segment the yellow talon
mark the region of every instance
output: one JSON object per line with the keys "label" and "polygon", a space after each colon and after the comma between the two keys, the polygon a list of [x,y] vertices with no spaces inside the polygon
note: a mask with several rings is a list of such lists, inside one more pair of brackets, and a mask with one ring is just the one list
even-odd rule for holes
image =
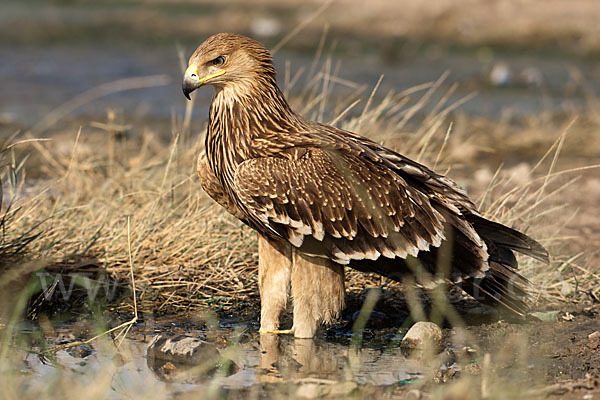
{"label": "yellow talon", "polygon": [[293,329],[281,330],[267,330],[259,329],[259,333],[262,334],[291,334],[293,333]]}

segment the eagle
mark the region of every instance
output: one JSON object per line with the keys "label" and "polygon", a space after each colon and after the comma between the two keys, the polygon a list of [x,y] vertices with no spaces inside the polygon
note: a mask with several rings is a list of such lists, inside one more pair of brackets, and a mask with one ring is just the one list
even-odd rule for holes
{"label": "eagle", "polygon": [[[193,53],[184,74],[182,88],[185,96],[204,85],[213,85],[214,94],[210,108],[204,151],[199,157],[197,168],[202,188],[226,210],[258,233],[259,287],[261,302],[260,333],[292,333],[297,337],[313,337],[320,324],[333,322],[344,305],[344,267],[377,274],[399,282],[410,282],[429,289],[441,284],[458,285],[477,300],[524,317],[528,309],[526,300],[530,282],[516,271],[518,267],[515,251],[548,263],[548,252],[537,242],[520,232],[483,217],[463,189],[450,179],[374,141],[343,129],[309,120],[293,111],[278,85],[271,53],[259,42],[239,34],[221,33],[209,37]],[[293,325],[291,330],[279,330],[279,318],[291,295],[293,309]]]}

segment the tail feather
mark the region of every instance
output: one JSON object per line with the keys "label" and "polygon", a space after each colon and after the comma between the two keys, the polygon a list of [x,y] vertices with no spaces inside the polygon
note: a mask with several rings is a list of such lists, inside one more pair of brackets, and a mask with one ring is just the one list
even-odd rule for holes
{"label": "tail feather", "polygon": [[517,272],[518,264],[513,250],[547,263],[549,262],[549,255],[546,249],[533,239],[511,228],[470,213],[467,218],[480,236],[485,241],[488,248],[490,270],[485,278],[480,280],[470,279],[465,282],[463,289],[472,296],[483,303],[496,307],[500,307],[524,317],[529,309],[527,302],[531,297],[529,292],[532,287],[531,282]]}
{"label": "tail feather", "polygon": [[549,263],[549,255],[546,249],[534,240],[523,234],[511,228],[476,215],[471,214],[466,217],[472,224],[479,235],[485,240],[490,242],[501,249],[502,247],[514,250],[537,259],[545,263]]}
{"label": "tail feather", "polygon": [[490,262],[490,270],[488,276],[480,279],[472,278],[465,280],[462,285],[462,289],[478,301],[496,308],[502,308],[514,314],[521,316],[525,316],[529,309],[527,302],[530,297],[528,290],[531,286],[531,282],[507,266],[494,262]]}
{"label": "tail feather", "polygon": [[[515,315],[525,316],[529,310],[530,291],[532,287],[531,282],[517,272],[518,263],[513,251],[519,252],[545,262],[549,261],[548,252],[538,243],[524,234],[498,223],[487,220],[477,215],[465,213],[465,217],[486,244],[489,269],[485,272],[485,276],[481,277],[480,260],[476,257],[477,249],[473,249],[472,242],[458,229],[453,230],[450,236],[453,242],[450,266],[450,277],[458,276],[462,277],[461,288],[481,303],[505,310]],[[401,282],[404,276],[415,273],[405,260],[381,258],[377,260],[353,260],[350,266],[360,271],[376,273]],[[437,274],[439,249],[434,247],[427,252],[419,252],[418,259],[420,265],[433,275]]]}

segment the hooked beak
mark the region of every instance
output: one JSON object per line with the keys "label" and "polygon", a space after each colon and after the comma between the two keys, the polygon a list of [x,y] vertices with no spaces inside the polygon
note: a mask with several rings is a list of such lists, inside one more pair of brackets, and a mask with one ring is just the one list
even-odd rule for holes
{"label": "hooked beak", "polygon": [[190,95],[194,90],[203,85],[211,79],[222,75],[227,71],[222,70],[212,74],[202,77],[199,76],[197,66],[192,64],[185,71],[182,85],[182,89],[183,93],[188,100],[191,100]]}

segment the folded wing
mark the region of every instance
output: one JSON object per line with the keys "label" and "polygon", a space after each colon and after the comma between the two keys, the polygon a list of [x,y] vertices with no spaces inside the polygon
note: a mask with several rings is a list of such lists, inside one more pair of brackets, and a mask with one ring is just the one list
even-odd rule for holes
{"label": "folded wing", "polygon": [[[414,166],[401,170],[384,157],[367,157],[364,152],[341,149],[308,148],[300,151],[296,148],[293,152],[271,157],[252,159],[244,162],[237,169],[234,185],[234,191],[249,224],[260,232],[273,238],[286,240],[305,253],[328,258],[340,264],[350,264],[362,260],[398,259],[417,258],[420,253],[440,246],[449,231],[463,247],[469,260],[463,260],[464,267],[459,266],[451,271],[451,281],[460,281],[463,276],[482,276],[489,267],[486,245],[471,225],[460,214],[459,209],[424,185],[414,185],[408,181],[417,179],[414,175],[427,173]],[[405,263],[397,263],[399,269],[406,269]]]}

